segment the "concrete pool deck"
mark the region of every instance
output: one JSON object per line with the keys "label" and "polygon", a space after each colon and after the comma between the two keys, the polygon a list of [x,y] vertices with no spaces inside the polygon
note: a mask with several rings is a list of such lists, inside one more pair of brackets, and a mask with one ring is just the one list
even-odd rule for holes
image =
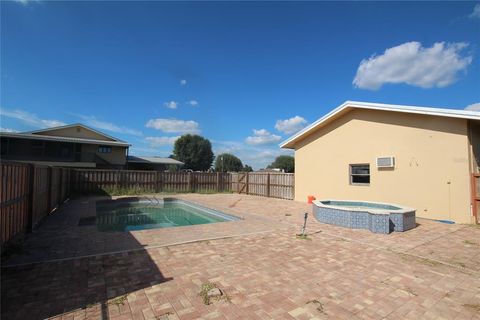
{"label": "concrete pool deck", "polygon": [[[353,230],[319,223],[310,215],[307,226],[309,237],[305,240],[294,237],[300,230],[304,211],[312,212],[309,205],[292,201],[233,194],[199,195],[186,194],[173,196],[246,218],[241,221],[194,226],[119,233],[97,232],[94,227],[78,227],[78,219],[91,215],[93,198],[80,198],[72,200],[47,219],[37,232],[28,236],[22,249],[2,264],[2,319],[46,318],[83,319],[319,319],[327,318],[346,319],[480,319],[480,228],[466,225],[448,225],[419,218],[417,228],[403,233],[375,234],[365,230]],[[215,283],[229,298],[206,306],[199,295],[202,283]]]}

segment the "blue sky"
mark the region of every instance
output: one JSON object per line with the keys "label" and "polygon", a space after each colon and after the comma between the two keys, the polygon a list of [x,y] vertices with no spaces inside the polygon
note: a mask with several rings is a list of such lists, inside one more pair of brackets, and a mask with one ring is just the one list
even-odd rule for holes
{"label": "blue sky", "polygon": [[200,2],[30,1],[1,2],[1,130],[25,131],[61,124],[80,122],[132,143],[131,154],[169,156],[175,138],[185,133],[199,133],[212,141],[215,153],[231,152],[256,169],[266,166],[279,154],[290,154],[278,148],[278,143],[297,130],[314,121],[346,100],[353,100],[436,107],[480,109],[480,2]]}

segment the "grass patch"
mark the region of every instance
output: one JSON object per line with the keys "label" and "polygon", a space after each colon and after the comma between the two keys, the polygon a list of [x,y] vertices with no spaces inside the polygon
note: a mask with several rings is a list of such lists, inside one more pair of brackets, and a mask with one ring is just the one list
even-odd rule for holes
{"label": "grass patch", "polygon": [[313,240],[306,234],[297,234],[296,237],[298,239],[307,240],[311,240],[309,241]]}
{"label": "grass patch", "polygon": [[118,305],[116,306],[123,305],[124,305],[127,299],[127,294],[124,294],[124,295],[117,297],[109,301],[108,304],[113,305]]}
{"label": "grass patch", "polygon": [[208,293],[210,290],[218,288],[215,284],[208,282],[203,284],[202,283],[201,290],[199,294],[199,295],[202,299],[204,304],[209,306],[212,302],[216,301],[225,300],[229,302],[230,298],[223,293],[222,295],[213,297],[208,296]]}
{"label": "grass patch", "polygon": [[324,308],[322,303],[318,300],[317,299],[313,299],[306,302],[307,306],[308,304],[312,304],[315,305],[317,311],[318,311],[323,314],[325,314]]}
{"label": "grass patch", "polygon": [[464,240],[463,243],[469,245],[477,245],[477,243],[469,240]]}

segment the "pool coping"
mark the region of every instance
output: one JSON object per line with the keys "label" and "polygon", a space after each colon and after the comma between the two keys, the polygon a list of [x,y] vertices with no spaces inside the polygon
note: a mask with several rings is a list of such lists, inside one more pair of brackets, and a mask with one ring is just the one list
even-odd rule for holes
{"label": "pool coping", "polygon": [[[318,200],[314,200],[313,202],[316,206],[325,208],[345,211],[366,212],[376,215],[388,215],[393,213],[396,214],[404,214],[412,211],[416,211],[416,209],[408,207],[398,204],[394,203],[390,203],[370,201],[359,200],[341,199],[343,200],[337,199],[322,199]],[[387,209],[379,209],[363,208],[347,207],[336,205],[328,205],[321,203],[324,201],[328,201],[349,202],[358,202],[375,204],[384,205],[389,205],[394,206],[400,208],[399,210]]]}

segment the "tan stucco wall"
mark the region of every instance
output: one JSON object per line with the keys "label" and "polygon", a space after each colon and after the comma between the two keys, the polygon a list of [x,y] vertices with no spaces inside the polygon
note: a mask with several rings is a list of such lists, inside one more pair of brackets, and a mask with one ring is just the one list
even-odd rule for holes
{"label": "tan stucco wall", "polygon": [[82,127],[71,127],[67,128],[55,129],[48,131],[44,131],[39,133],[40,135],[55,136],[69,137],[87,139],[92,139],[110,141],[115,141],[112,139],[110,139],[102,135]]}
{"label": "tan stucco wall", "polygon": [[[454,220],[459,223],[470,223],[474,220],[471,215],[470,200],[469,146],[467,120],[382,111],[354,109],[339,119],[313,133],[295,145],[295,200],[306,201],[307,195],[313,195],[318,199],[350,199],[396,203],[417,209],[417,216],[426,218]],[[349,185],[349,164],[370,163],[371,181],[369,186]],[[376,165],[376,158],[383,156],[394,156],[396,164],[394,170],[377,170]]]}
{"label": "tan stucco wall", "polygon": [[111,163],[111,164],[120,165],[125,165],[126,163],[126,149],[125,147],[121,147],[111,146],[111,153],[99,153],[98,150],[99,145],[89,145],[83,144],[82,147],[82,154],[89,154],[94,153],[98,155],[98,156]]}

